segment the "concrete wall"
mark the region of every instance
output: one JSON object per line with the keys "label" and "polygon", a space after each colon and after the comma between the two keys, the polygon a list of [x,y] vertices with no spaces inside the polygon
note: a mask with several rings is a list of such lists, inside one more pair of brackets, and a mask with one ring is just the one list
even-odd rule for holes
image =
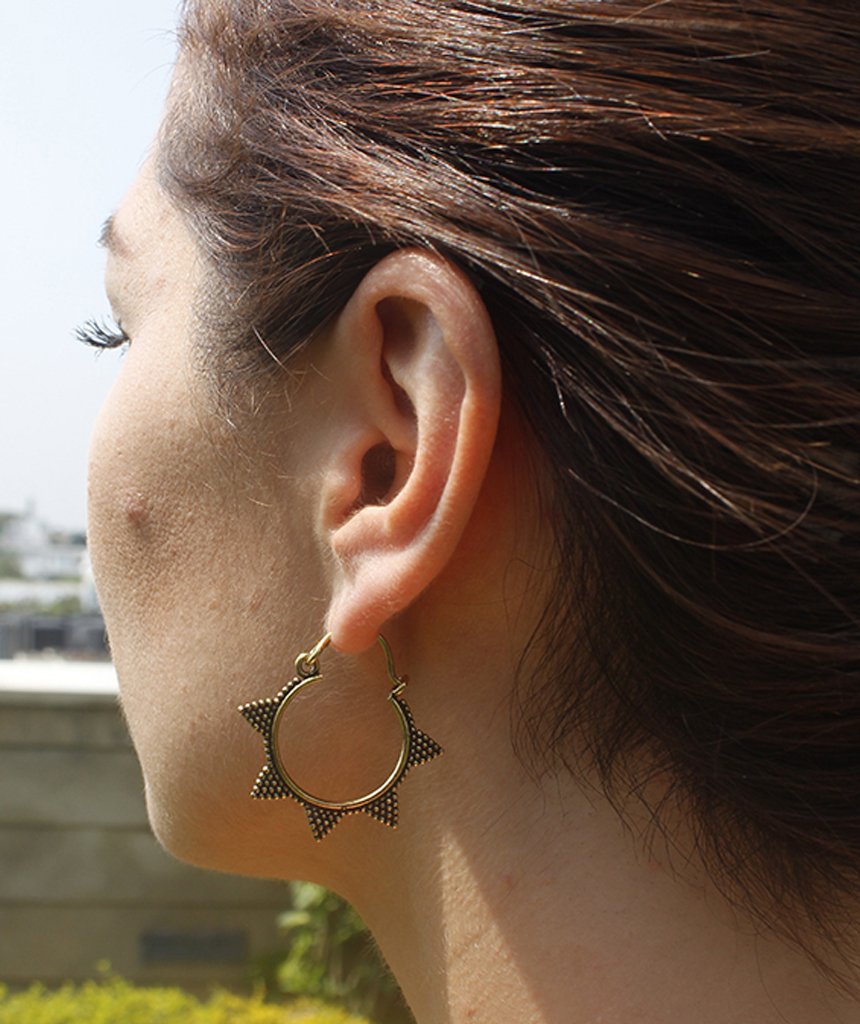
{"label": "concrete wall", "polygon": [[52,983],[93,977],[100,961],[109,961],[113,970],[135,981],[179,983],[198,990],[211,984],[240,985],[245,981],[247,956],[273,951],[281,945],[275,929],[275,915],[287,902],[282,885],[208,873],[176,862],[159,848],[147,826],[140,772],[118,710],[110,666],[69,666],[71,680],[46,682],[44,677],[64,674],[52,663],[23,665],[15,674],[13,662],[0,662],[0,981],[17,985],[36,980]]}

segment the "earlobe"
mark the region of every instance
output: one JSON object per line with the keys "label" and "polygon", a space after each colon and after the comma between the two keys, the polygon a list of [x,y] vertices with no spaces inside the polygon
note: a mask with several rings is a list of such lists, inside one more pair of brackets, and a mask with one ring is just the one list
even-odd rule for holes
{"label": "earlobe", "polygon": [[437,577],[453,555],[478,499],[494,445],[500,408],[500,363],[495,335],[485,307],[467,276],[435,254],[402,250],[384,259],[363,280],[335,324],[328,373],[342,374],[360,411],[352,434],[363,439],[332,478],[354,480],[351,490],[330,489],[325,497],[326,530],[335,566],[327,625],[337,648],[355,654],[371,645],[387,620],[405,610]]}

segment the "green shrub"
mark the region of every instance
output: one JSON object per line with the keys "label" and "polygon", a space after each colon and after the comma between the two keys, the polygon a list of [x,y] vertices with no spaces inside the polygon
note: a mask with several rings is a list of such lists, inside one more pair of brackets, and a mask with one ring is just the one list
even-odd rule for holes
{"label": "green shrub", "polygon": [[288,940],[289,948],[287,955],[258,965],[266,987],[290,996],[309,996],[342,1006],[347,1011],[369,1017],[381,1024],[415,1024],[396,983],[381,957],[366,927],[356,911],[336,894],[316,884],[305,882],[291,882],[291,909],[280,915],[278,923]]}
{"label": "green shrub", "polygon": [[136,987],[119,979],[110,979],[104,982],[88,982],[79,986],[67,985],[55,991],[36,984],[24,992],[12,993],[0,986],[0,1024],[370,1024],[366,1019],[316,1001],[302,1000],[283,1006],[264,1003],[260,998],[245,998],[223,991],[215,992],[205,1003],[177,988],[158,988]]}
{"label": "green shrub", "polygon": [[0,578],[17,579],[23,578],[18,558],[12,553],[4,550],[0,550]]}

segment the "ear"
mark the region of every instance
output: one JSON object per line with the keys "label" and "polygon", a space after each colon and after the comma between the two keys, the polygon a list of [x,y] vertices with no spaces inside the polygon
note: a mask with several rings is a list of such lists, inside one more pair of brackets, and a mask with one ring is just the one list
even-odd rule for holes
{"label": "ear", "polygon": [[334,393],[340,427],[326,456],[320,512],[325,541],[335,559],[327,628],[337,649],[356,654],[371,645],[387,620],[406,609],[434,581],[454,554],[478,498],[494,446],[500,411],[501,379],[498,345],[486,308],[467,276],[442,258],[426,251],[404,250],[386,257],[367,274],[335,321],[329,336],[323,371]]}

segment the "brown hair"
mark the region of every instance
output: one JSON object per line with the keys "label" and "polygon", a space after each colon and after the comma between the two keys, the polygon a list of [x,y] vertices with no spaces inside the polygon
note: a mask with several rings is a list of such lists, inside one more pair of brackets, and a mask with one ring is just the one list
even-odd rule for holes
{"label": "brown hair", "polygon": [[810,922],[831,942],[845,936],[860,876],[860,576],[858,514],[860,390],[860,9],[855,0],[682,0],[654,5],[624,0],[189,0],[181,41],[194,88],[178,93],[164,132],[162,178],[213,258],[222,376],[240,390],[313,335],[381,255],[401,245],[427,246],[458,262],[478,285],[498,330],[508,389],[525,413],[550,470],[560,570],[540,641],[553,653],[538,683],[540,714],[525,723],[536,748],[571,763],[576,745],[613,795],[641,784],[632,763],[668,770],[696,825],[700,848],[716,879],[768,924],[801,942]]}

